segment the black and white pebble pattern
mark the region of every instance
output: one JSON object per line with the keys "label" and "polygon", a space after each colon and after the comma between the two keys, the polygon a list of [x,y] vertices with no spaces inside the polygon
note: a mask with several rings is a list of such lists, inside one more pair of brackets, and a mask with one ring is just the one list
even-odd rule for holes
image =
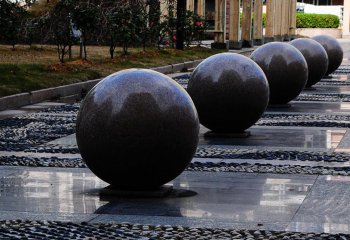
{"label": "black and white pebble pattern", "polygon": [[350,73],[350,66],[342,65],[344,66],[341,66],[335,71],[331,74],[330,74],[331,76],[335,75],[333,76],[342,75],[349,75]]}
{"label": "black and white pebble pattern", "polygon": [[[233,163],[235,162],[227,163],[223,162],[217,163],[207,161],[209,162],[193,162],[184,170],[189,171],[214,172],[237,172],[260,173],[294,174],[325,175],[333,175],[350,176],[350,167],[338,167],[316,166],[312,166],[292,165],[288,164],[282,165],[262,164],[258,163],[252,164],[248,162],[244,163]],[[50,158],[42,158],[8,156],[10,157],[0,157],[0,165],[7,166],[17,166],[40,167],[54,167],[85,168],[87,167],[81,158],[72,158],[74,159],[52,157]]]}
{"label": "black and white pebble pattern", "polygon": [[4,240],[11,239],[45,240],[50,239],[64,240],[85,239],[128,239],[132,240],[141,239],[149,239],[151,238],[141,236],[142,231],[136,231],[132,228],[129,228],[130,224],[101,224],[97,225],[87,224],[86,222],[78,223],[50,221],[33,221],[13,220],[11,221],[0,221],[0,239]]}
{"label": "black and white pebble pattern", "polygon": [[349,94],[335,93],[300,93],[297,98],[294,99],[294,101],[313,101],[332,102],[350,102],[350,96]]}
{"label": "black and white pebble pattern", "polygon": [[[77,111],[67,113],[63,110],[68,106],[63,106],[61,107],[41,112],[28,114],[21,116],[0,120],[0,151],[23,151],[27,149],[74,133],[75,131],[75,126]],[[62,108],[63,112],[59,112]],[[54,115],[52,111],[56,112]]]}
{"label": "black and white pebble pattern", "polygon": [[261,126],[295,126],[318,127],[329,127],[346,128],[350,127],[350,115],[336,115],[314,114],[280,114],[265,113],[261,117],[254,125]]}
{"label": "black and white pebble pattern", "polygon": [[[217,147],[199,146],[196,151],[194,157],[203,158],[210,158],[233,159],[253,159],[276,160],[308,161],[325,162],[345,162],[349,161],[350,157],[350,153],[338,152],[314,152],[308,151],[286,150],[267,150],[253,149]],[[56,153],[75,154],[79,154],[79,149],[75,146],[70,147],[66,148],[65,147],[52,145],[53,146],[47,145],[49,146],[42,146],[35,148],[28,149],[26,152],[46,153]],[[0,162],[2,159],[0,156]]]}
{"label": "black and white pebble pattern", "polygon": [[24,150],[24,152],[28,152],[43,153],[56,153],[71,154],[75,154],[79,153],[79,150],[76,145],[72,146],[67,145],[63,147],[63,146],[52,144],[46,144],[48,145],[43,145],[36,147],[31,147],[27,149]]}
{"label": "black and white pebble pattern", "polygon": [[295,121],[299,120],[306,121],[337,121],[346,122],[350,121],[350,115],[336,115],[326,114],[328,115],[320,114],[299,114],[287,113],[289,114],[281,113],[273,113],[275,114],[269,113],[264,113],[261,117],[265,120],[269,119],[270,120],[274,120]]}
{"label": "black and white pebble pattern", "polygon": [[339,86],[348,86],[350,85],[350,81],[338,80],[333,79],[331,80],[324,79],[320,81],[315,86],[319,85],[324,86],[330,85]]}
{"label": "black and white pebble pattern", "polygon": [[320,152],[301,151],[291,150],[270,150],[248,149],[242,149],[219,147],[198,147],[195,157],[208,158],[236,159],[253,159],[276,160],[282,160],[305,161],[314,161],[318,162],[322,161],[327,162],[347,162],[350,158],[350,154],[348,153],[336,152],[338,153]]}
{"label": "black and white pebble pattern", "polygon": [[222,162],[218,163],[208,162],[195,162],[190,164],[186,170],[189,171],[212,172],[236,172],[259,173],[263,173],[286,174],[296,174],[319,175],[331,175],[350,176],[350,167],[336,167],[314,166],[310,166],[292,165],[288,164],[284,165],[260,164],[258,163],[254,164],[246,163],[228,163]]}
{"label": "black and white pebble pattern", "polygon": [[176,76],[178,77],[173,77],[173,79],[185,89],[187,89],[188,83],[190,76],[190,74],[183,74],[185,75]]}
{"label": "black and white pebble pattern", "polygon": [[143,240],[163,240],[167,239],[182,240],[191,240],[189,239],[200,240],[224,239],[259,240],[312,240],[345,240],[350,239],[350,235],[346,234],[309,233],[278,231],[273,231],[265,230],[262,225],[259,229],[252,230],[248,229],[241,229],[205,228],[183,227],[185,226],[132,224],[127,222],[119,223],[92,224],[85,222],[78,223],[51,221],[33,221],[13,220],[11,221],[0,221],[0,239],[4,240],[15,239],[31,239],[36,240],[57,239],[64,240],[87,239],[101,239],[132,240],[136,239]]}

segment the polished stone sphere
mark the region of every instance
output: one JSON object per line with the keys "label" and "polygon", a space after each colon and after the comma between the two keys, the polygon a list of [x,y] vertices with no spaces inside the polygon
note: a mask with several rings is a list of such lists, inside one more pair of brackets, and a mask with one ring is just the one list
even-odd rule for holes
{"label": "polished stone sphere", "polygon": [[259,47],[253,51],[250,57],[260,66],[266,75],[270,89],[269,104],[286,104],[298,96],[305,87],[308,77],[308,70],[307,63],[303,55],[298,49],[287,43],[279,42],[270,42]]}
{"label": "polished stone sphere", "polygon": [[192,159],[198,145],[199,123],[198,115],[194,103],[186,91],[170,77],[156,71],[143,69],[130,69],[120,71],[106,77],[90,90],[84,99],[79,110],[76,125],[76,139],[82,158],[90,170],[97,176],[114,187],[120,189],[155,189],[172,180],[183,172]]}
{"label": "polished stone sphere", "polygon": [[190,77],[187,90],[193,100],[198,112],[200,123],[214,132],[223,133],[241,133],[254,124],[261,117],[267,106],[269,94],[269,87],[264,73],[258,65],[249,58],[239,54],[233,53],[220,53],[207,58],[196,67]]}
{"label": "polished stone sphere", "polygon": [[298,49],[304,56],[308,66],[308,79],[305,87],[310,87],[320,81],[325,75],[328,68],[328,57],[327,53],[321,44],[314,40],[309,38],[299,38],[291,41],[290,44]]}
{"label": "polished stone sphere", "polygon": [[343,50],[340,44],[337,39],[331,36],[327,35],[318,35],[314,37],[311,39],[315,40],[321,44],[324,48],[327,53],[329,62],[328,67],[326,74],[327,75],[328,75],[334,72],[341,65],[343,58]]}

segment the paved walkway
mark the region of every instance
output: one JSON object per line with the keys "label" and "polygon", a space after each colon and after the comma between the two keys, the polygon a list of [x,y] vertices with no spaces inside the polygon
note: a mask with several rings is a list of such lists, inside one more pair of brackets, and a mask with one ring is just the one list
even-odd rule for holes
{"label": "paved walkway", "polygon": [[170,195],[162,198],[147,198],[121,197],[105,189],[108,185],[95,176],[83,163],[76,145],[74,131],[79,102],[45,102],[0,112],[0,239],[24,238],[41,239],[87,239],[91,238],[104,239],[108,238],[117,239],[210,239],[350,239],[350,84],[349,42],[342,42],[345,54],[343,64],[336,74],[318,83],[313,90],[306,90],[292,103],[290,108],[269,108],[258,122],[249,129],[251,136],[247,138],[208,138],[203,136],[207,129],[201,126],[199,145],[195,157],[189,167],[177,178],[167,184],[174,188]]}

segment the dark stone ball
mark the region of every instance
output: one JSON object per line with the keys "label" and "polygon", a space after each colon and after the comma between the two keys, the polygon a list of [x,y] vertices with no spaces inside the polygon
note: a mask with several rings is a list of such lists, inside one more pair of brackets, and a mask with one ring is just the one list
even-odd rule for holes
{"label": "dark stone ball", "polygon": [[229,133],[239,133],[244,131],[258,121],[265,110],[267,106],[269,94],[269,87],[264,73],[256,63],[247,57],[234,53],[220,53],[207,58],[196,67],[190,77],[187,90],[194,102],[198,112],[201,124],[214,132]]}
{"label": "dark stone ball", "polygon": [[311,38],[315,40],[321,44],[324,48],[327,53],[329,62],[328,67],[326,74],[327,75],[328,75],[334,72],[341,65],[343,58],[343,50],[340,44],[337,39],[331,36],[327,35],[319,35]]}
{"label": "dark stone ball", "polygon": [[279,42],[270,42],[259,47],[253,51],[250,57],[260,66],[266,75],[270,89],[269,104],[285,104],[297,97],[305,87],[308,77],[308,68],[307,63],[303,55],[298,49],[287,43]]}
{"label": "dark stone ball", "polygon": [[327,53],[321,44],[314,40],[309,38],[298,38],[289,42],[292,46],[296,47],[304,56],[308,66],[308,79],[305,87],[310,87],[320,81],[325,75],[328,68],[328,57]]}
{"label": "dark stone ball", "polygon": [[76,137],[79,150],[85,163],[94,174],[106,182],[117,188],[124,189],[154,189],[172,180],[183,172],[192,159],[198,145],[199,123],[198,115],[194,103],[186,91],[170,77],[156,71],[143,69],[130,69],[117,72],[103,79],[92,89],[88,93],[84,99],[79,110],[76,125]]}

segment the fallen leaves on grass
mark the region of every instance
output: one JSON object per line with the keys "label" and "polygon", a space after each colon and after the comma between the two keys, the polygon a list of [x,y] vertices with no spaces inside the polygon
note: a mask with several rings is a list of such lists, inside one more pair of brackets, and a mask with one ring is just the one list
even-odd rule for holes
{"label": "fallen leaves on grass", "polygon": [[82,68],[87,68],[92,66],[92,62],[86,60],[80,59],[79,60],[69,61],[71,62],[53,64],[49,65],[48,68],[50,71],[59,72],[72,72],[77,71]]}

